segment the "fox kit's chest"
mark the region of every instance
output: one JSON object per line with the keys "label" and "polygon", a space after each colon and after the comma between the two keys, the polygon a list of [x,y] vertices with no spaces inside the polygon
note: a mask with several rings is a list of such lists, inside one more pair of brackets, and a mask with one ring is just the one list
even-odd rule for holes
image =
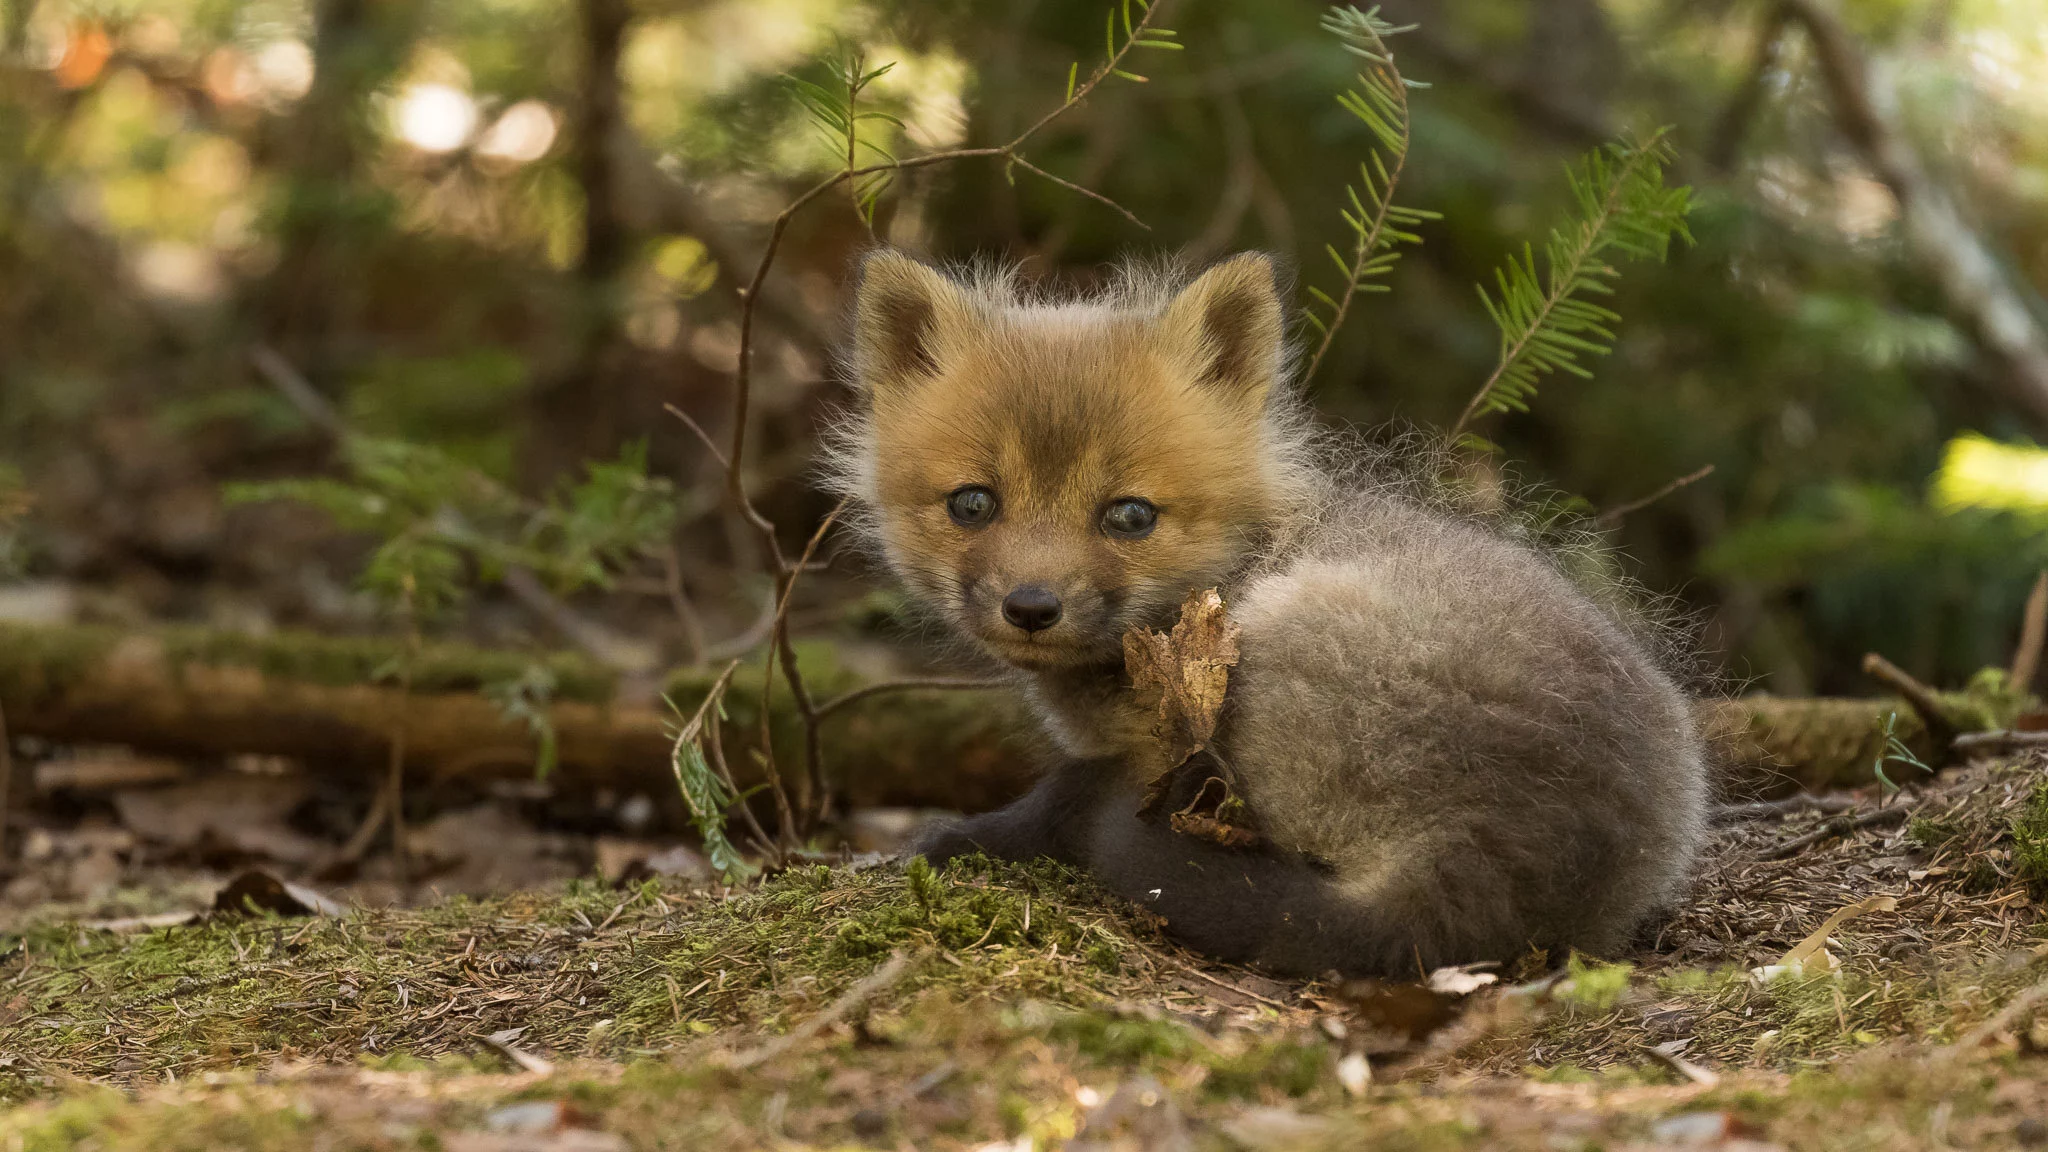
{"label": "fox kit's chest", "polygon": [[1064,754],[1089,759],[1115,758],[1131,763],[1156,741],[1152,734],[1154,714],[1140,706],[1118,670],[1079,677],[1070,675],[1033,677],[1028,683],[1027,694],[1046,729]]}

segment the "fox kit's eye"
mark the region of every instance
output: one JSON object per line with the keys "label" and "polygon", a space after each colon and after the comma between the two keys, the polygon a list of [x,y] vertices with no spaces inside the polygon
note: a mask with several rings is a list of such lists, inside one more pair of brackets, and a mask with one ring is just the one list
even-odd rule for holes
{"label": "fox kit's eye", "polygon": [[976,527],[984,524],[994,517],[997,506],[995,494],[989,488],[977,485],[959,488],[948,496],[946,504],[948,512],[954,522],[963,526]]}
{"label": "fox kit's eye", "polygon": [[1150,533],[1157,520],[1157,509],[1148,501],[1137,498],[1124,498],[1111,503],[1105,511],[1102,518],[1103,529],[1110,535],[1133,539],[1142,537]]}

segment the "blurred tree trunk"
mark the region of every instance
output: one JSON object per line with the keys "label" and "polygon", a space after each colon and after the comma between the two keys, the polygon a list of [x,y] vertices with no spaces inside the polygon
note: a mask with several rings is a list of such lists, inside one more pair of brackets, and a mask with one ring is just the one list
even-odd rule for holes
{"label": "blurred tree trunk", "polygon": [[2038,424],[2048,425],[2048,330],[2037,319],[2038,300],[2024,281],[2009,274],[2010,263],[1974,229],[1949,191],[1930,174],[1900,121],[1898,93],[1885,62],[1870,60],[1828,0],[1784,0],[1783,10],[1806,29],[1831,102],[1836,126],[1891,191],[1898,204],[1903,236],[1908,249],[1942,293],[1950,311],[1975,337],[1980,346],[2005,369],[1999,378],[2010,401]]}
{"label": "blurred tree trunk", "polygon": [[0,26],[0,53],[4,53],[10,63],[19,60],[26,43],[27,26],[35,6],[35,0],[5,0],[4,4],[0,4],[0,21],[4,21],[4,26]]}
{"label": "blurred tree trunk", "polygon": [[339,370],[338,348],[365,288],[362,253],[386,214],[380,195],[359,176],[365,161],[368,100],[403,61],[415,27],[414,6],[404,0],[321,0],[315,11],[313,82],[277,142],[285,183],[279,223],[280,260],[257,294],[258,326],[270,343],[320,387],[333,392]]}
{"label": "blurred tree trunk", "polygon": [[576,271],[573,342],[565,365],[544,380],[535,399],[523,470],[528,484],[538,487],[582,459],[610,455],[630,431],[631,413],[625,411],[624,382],[632,355],[624,335],[625,275],[631,266],[634,232],[624,209],[622,156],[632,143],[623,114],[619,58],[632,17],[626,0],[580,0],[579,13],[583,42],[581,94],[575,116],[574,167],[584,200],[583,247]]}
{"label": "blurred tree trunk", "polygon": [[1573,121],[1588,124],[1610,122],[1610,102],[1624,73],[1623,49],[1600,0],[1544,0],[1529,6],[1529,30],[1523,45],[1518,78],[1523,91],[1549,91]]}

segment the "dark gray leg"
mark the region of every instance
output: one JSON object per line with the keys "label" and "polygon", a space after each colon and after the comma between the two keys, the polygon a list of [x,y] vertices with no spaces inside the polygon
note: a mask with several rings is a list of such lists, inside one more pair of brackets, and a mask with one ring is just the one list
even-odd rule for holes
{"label": "dark gray leg", "polygon": [[1081,850],[1092,809],[1098,802],[1106,781],[1114,778],[1116,768],[1111,764],[1088,761],[1064,764],[1047,775],[1029,793],[1001,809],[962,820],[945,820],[924,827],[912,842],[911,851],[938,865],[957,856],[978,852],[1005,859],[1024,861],[1046,856],[1070,864],[1082,863]]}

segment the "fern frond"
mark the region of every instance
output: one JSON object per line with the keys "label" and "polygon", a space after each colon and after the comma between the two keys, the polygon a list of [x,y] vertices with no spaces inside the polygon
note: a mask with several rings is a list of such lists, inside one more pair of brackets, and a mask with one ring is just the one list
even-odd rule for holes
{"label": "fern frond", "polygon": [[1410,151],[1411,133],[1407,91],[1424,86],[1404,78],[1395,66],[1386,38],[1413,29],[1392,24],[1379,17],[1377,8],[1366,11],[1332,6],[1321,26],[1336,36],[1346,51],[1366,61],[1366,69],[1356,76],[1356,85],[1337,94],[1337,103],[1365,125],[1378,145],[1359,166],[1359,183],[1345,186],[1348,206],[1339,212],[1353,239],[1348,254],[1331,245],[1324,246],[1343,286],[1335,297],[1311,285],[1307,291],[1315,299],[1303,309],[1303,318],[1321,334],[1305,375],[1313,377],[1360,292],[1387,292],[1388,286],[1371,282],[1389,276],[1399,259],[1398,245],[1421,243],[1413,229],[1425,221],[1439,219],[1438,213],[1398,206],[1393,198]]}
{"label": "fern frond", "polygon": [[1607,259],[1614,254],[1635,260],[1664,259],[1673,236],[1692,242],[1685,220],[1691,208],[1689,187],[1666,188],[1663,173],[1673,156],[1666,129],[1660,129],[1641,142],[1612,142],[1588,154],[1568,172],[1576,217],[1567,227],[1553,230],[1545,241],[1541,274],[1531,245],[1511,256],[1495,274],[1495,293],[1479,287],[1481,301],[1500,332],[1500,356],[1496,368],[1468,403],[1451,431],[1455,441],[1473,420],[1492,413],[1526,410],[1541,377],[1555,371],[1590,377],[1580,356],[1601,356],[1610,352],[1619,315],[1590,298],[1611,295],[1620,271]]}

